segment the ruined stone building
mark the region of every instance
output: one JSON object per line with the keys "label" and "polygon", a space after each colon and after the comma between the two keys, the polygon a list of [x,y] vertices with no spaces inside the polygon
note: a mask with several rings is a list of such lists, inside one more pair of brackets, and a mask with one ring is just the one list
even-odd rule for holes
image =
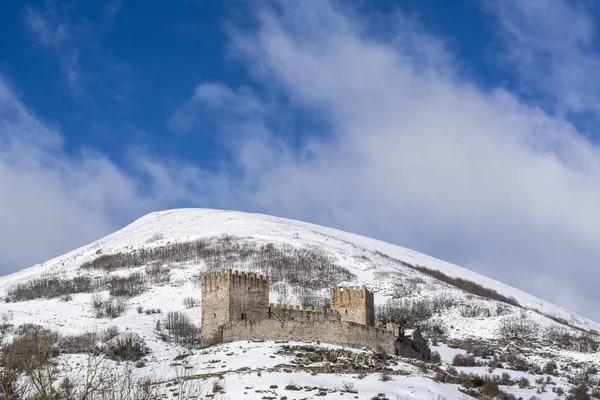
{"label": "ruined stone building", "polygon": [[357,348],[377,349],[391,355],[398,355],[429,360],[430,354],[427,344],[417,332],[411,332],[412,336],[405,336],[405,331],[394,325],[390,325],[385,329],[375,327],[374,293],[365,287],[343,287],[330,289],[330,308],[321,308],[275,305],[269,304],[269,280],[266,276],[231,270],[225,270],[203,276],[202,281],[202,308],[201,339],[204,346],[241,340],[275,340],[316,341]]}

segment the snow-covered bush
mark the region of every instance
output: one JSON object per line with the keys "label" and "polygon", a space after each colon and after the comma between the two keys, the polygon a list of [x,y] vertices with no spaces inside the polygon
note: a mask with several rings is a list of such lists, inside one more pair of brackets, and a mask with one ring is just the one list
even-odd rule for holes
{"label": "snow-covered bush", "polygon": [[5,301],[12,302],[25,301],[40,298],[53,298],[78,293],[89,292],[93,290],[93,283],[90,277],[75,277],[72,279],[64,279],[51,275],[45,275],[40,277],[32,279],[26,282],[17,284],[9,288]]}
{"label": "snow-covered bush", "polygon": [[61,353],[73,354],[88,353],[93,353],[97,351],[98,334],[92,333],[82,333],[84,334],[72,335],[64,336],[59,339],[58,344],[59,349]]}
{"label": "snow-covered bush", "polygon": [[152,263],[145,268],[145,272],[149,280],[153,284],[164,284],[169,283],[170,279],[170,270],[167,266],[163,266],[161,262]]}
{"label": "snow-covered bush", "polygon": [[183,301],[184,307],[188,309],[191,308],[195,307],[199,305],[199,301],[196,298],[192,297],[185,297]]}
{"label": "snow-covered bush", "polygon": [[119,276],[110,279],[109,288],[109,292],[111,296],[118,296],[133,297],[138,295],[144,292],[147,288],[146,282],[146,278],[142,275],[138,273],[135,273],[128,276],[123,277]]}
{"label": "snow-covered bush", "polygon": [[300,248],[289,245],[259,244],[230,236],[223,236],[216,238],[208,238],[187,242],[171,243],[151,248],[143,248],[133,252],[123,252],[100,255],[93,260],[83,263],[80,268],[102,270],[106,272],[112,272],[120,269],[137,267],[152,263],[160,263],[206,262],[208,272],[220,270],[225,263],[232,267],[268,275],[272,283],[284,281],[291,285],[300,284],[309,289],[321,289],[335,286],[341,282],[354,280],[355,276],[346,269],[337,264],[335,258],[322,250],[311,248]]}
{"label": "snow-covered bush", "polygon": [[458,288],[475,295],[506,303],[515,306],[520,306],[516,299],[505,296],[493,289],[487,288],[475,282],[466,279],[451,277],[438,270],[427,268],[426,267],[409,265],[412,268],[433,277],[434,278],[447,283]]}
{"label": "snow-covered bush", "polygon": [[453,359],[452,364],[454,366],[472,367],[477,365],[476,361],[473,355],[465,354],[456,354]]}
{"label": "snow-covered bush", "polygon": [[161,233],[156,233],[146,240],[146,243],[152,243],[163,239],[164,237],[165,236]]}
{"label": "snow-covered bush", "polygon": [[545,330],[543,335],[544,339],[560,348],[586,353],[592,353],[597,352],[600,348],[600,337],[589,333],[583,333],[577,334],[570,330],[564,328],[554,327],[550,327]]}
{"label": "snow-covered bush", "polygon": [[121,297],[110,297],[110,296],[106,299],[103,298],[102,294],[98,293],[92,294],[92,308],[94,312],[94,316],[97,318],[115,318],[121,315],[125,311],[126,307],[125,300]]}
{"label": "snow-covered bush", "polygon": [[524,340],[533,338],[539,333],[539,325],[534,321],[526,318],[514,317],[505,317],[499,322],[498,332],[503,338],[513,340]]}
{"label": "snow-covered bush", "polygon": [[162,324],[163,327],[169,332],[169,336],[167,338],[179,344],[194,346],[200,343],[200,328],[193,324],[188,315],[182,312],[174,311],[168,313]]}
{"label": "snow-covered bush", "polygon": [[401,326],[408,327],[420,325],[429,319],[432,315],[432,311],[431,302],[425,299],[415,300],[390,300],[385,305],[377,307],[376,312],[376,323],[381,326],[385,326],[388,322],[392,322]]}
{"label": "snow-covered bush", "polygon": [[131,332],[126,332],[114,338],[107,343],[105,353],[108,358],[121,361],[137,361],[149,353],[149,350],[144,340],[138,334]]}

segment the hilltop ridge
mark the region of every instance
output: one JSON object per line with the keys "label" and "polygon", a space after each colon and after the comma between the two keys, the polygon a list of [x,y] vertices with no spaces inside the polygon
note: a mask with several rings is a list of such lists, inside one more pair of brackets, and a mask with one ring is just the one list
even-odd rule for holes
{"label": "hilltop ridge", "polygon": [[[139,353],[133,359],[144,363],[135,373],[141,377],[149,374],[175,380],[181,356],[200,377],[214,376],[209,360],[217,354],[238,354],[237,368],[241,371],[252,370],[263,364],[277,372],[296,364],[288,355],[306,351],[306,344],[291,344],[279,365],[269,360],[281,351],[280,344],[269,342],[251,345],[236,342],[200,350],[200,278],[208,272],[230,269],[259,273],[270,277],[269,302],[274,304],[315,305],[328,300],[330,287],[367,285],[375,294],[376,324],[380,327],[390,322],[409,328],[419,325],[433,352],[441,354],[441,366],[430,366],[440,373],[454,373],[450,367],[456,354],[470,361],[457,372],[487,377],[494,368],[514,378],[506,382],[507,390],[513,393],[542,390],[542,382],[527,389],[512,387],[526,370],[538,375],[550,362],[557,365],[557,384],[567,390],[581,374],[593,380],[596,366],[600,365],[600,324],[507,285],[469,270],[418,252],[378,240],[313,224],[260,214],[204,209],[178,209],[150,213],[108,236],[48,261],[0,278],[0,315],[10,337],[17,338],[26,324],[35,324],[68,337],[93,341],[77,351],[87,354],[104,354],[110,363],[123,361],[111,348],[113,341],[132,337],[139,338]],[[62,349],[60,353],[61,373],[75,370],[81,363],[81,354]],[[432,372],[423,374],[401,363],[394,367],[394,363],[376,368],[391,368],[390,372],[407,370],[421,382],[431,376]],[[442,384],[435,384],[439,393],[457,393]],[[323,365],[307,356],[309,371]],[[464,376],[445,379],[468,386]],[[310,352],[328,351],[336,346],[325,346],[326,350],[311,347]],[[256,358],[244,358],[247,352],[254,352]],[[359,361],[372,356],[352,355]],[[325,371],[338,372],[337,367],[326,367]],[[417,398],[430,398],[422,390]],[[377,390],[377,380],[368,390]],[[329,377],[340,386],[339,378]],[[362,367],[353,364],[351,372]],[[228,376],[237,376],[238,372],[230,371]],[[294,377],[308,378],[299,372]],[[124,368],[120,363],[110,368]]]}

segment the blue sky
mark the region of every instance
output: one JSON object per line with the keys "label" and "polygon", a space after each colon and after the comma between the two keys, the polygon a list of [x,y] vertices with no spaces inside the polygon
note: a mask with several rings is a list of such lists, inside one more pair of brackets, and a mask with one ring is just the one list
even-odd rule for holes
{"label": "blue sky", "polygon": [[600,93],[597,3],[553,0],[465,1],[226,1],[178,0],[167,2],[113,1],[8,1],[0,7],[0,272],[7,273],[40,262],[110,233],[149,211],[177,207],[213,207],[265,213],[318,223],[386,240],[460,264],[597,319],[600,300],[597,289],[600,227],[600,152],[597,139]]}

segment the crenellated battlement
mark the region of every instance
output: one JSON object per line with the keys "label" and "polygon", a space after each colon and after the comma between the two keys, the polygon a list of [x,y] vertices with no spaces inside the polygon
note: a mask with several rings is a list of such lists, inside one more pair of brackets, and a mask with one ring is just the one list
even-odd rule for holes
{"label": "crenellated battlement", "polygon": [[339,313],[328,308],[312,307],[313,306],[303,307],[292,305],[272,304],[269,307],[269,319],[275,319],[283,321],[289,321],[294,320],[303,321],[312,321],[327,320],[340,321],[341,317]]}
{"label": "crenellated battlement", "polygon": [[362,296],[365,294],[373,294],[372,290],[363,285],[363,286],[340,287],[332,288],[330,289],[330,293],[331,297],[338,297],[343,296],[352,297],[358,295]]}
{"label": "crenellated battlement", "polygon": [[236,270],[233,270],[231,276],[232,282],[233,284],[254,285],[265,286],[263,285],[269,286],[269,279],[267,276],[259,274],[249,272],[245,272]]}
{"label": "crenellated battlement", "polygon": [[407,337],[399,327],[389,323],[386,329],[376,328],[374,314],[374,292],[365,286],[339,287],[330,289],[330,307],[319,307],[269,303],[269,277],[259,274],[229,269],[206,274],[201,278],[202,290],[201,326],[202,344],[205,346],[238,340],[254,339],[271,340],[313,340],[359,348],[383,349],[388,354],[401,354],[424,359],[430,356],[422,338]]}
{"label": "crenellated battlement", "polygon": [[231,285],[235,285],[269,287],[269,279],[267,276],[255,273],[241,271],[229,269],[206,274],[201,279],[202,289],[210,291]]}
{"label": "crenellated battlement", "polygon": [[206,274],[201,278],[202,296],[202,312],[201,327],[203,342],[207,344],[219,342],[218,327],[229,322],[241,320],[254,321],[266,318],[269,301],[269,279],[265,275],[228,269]]}
{"label": "crenellated battlement", "polygon": [[271,302],[270,307],[272,310],[291,311],[300,311],[316,313],[323,313],[325,314],[329,313],[333,313],[340,314],[336,311],[332,311],[329,307],[304,306],[293,305],[283,304],[272,304]]}
{"label": "crenellated battlement", "polygon": [[331,309],[339,312],[342,316],[342,320],[355,322],[370,326],[374,326],[374,292],[365,286],[355,286],[353,287],[339,287],[330,289],[330,305]]}

